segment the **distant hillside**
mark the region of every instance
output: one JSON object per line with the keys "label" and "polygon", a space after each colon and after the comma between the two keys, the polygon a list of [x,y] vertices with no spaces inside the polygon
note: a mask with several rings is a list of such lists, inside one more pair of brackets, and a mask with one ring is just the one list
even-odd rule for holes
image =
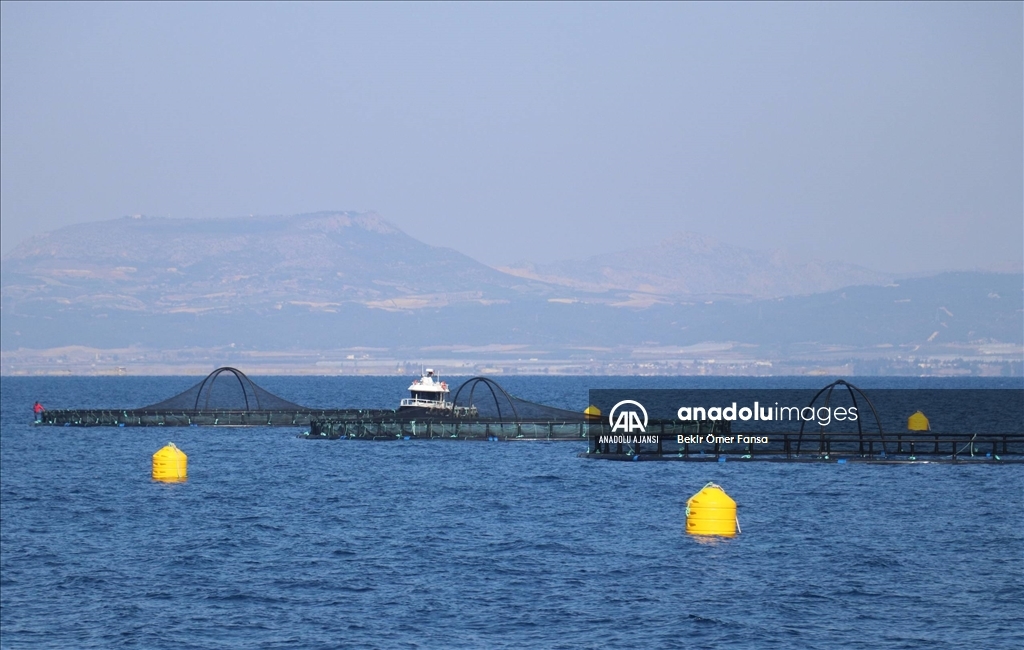
{"label": "distant hillside", "polygon": [[853,285],[876,285],[889,283],[891,276],[854,265],[800,258],[784,251],[756,251],[727,244],[711,238],[691,233],[678,233],[652,246],[592,257],[579,261],[568,261],[544,265],[525,263],[502,268],[505,272],[521,277],[587,291],[629,291],[669,296],[702,295],[732,295],[765,298],[816,293]]}
{"label": "distant hillside", "polygon": [[506,300],[522,294],[546,294],[544,285],[506,275],[451,249],[431,247],[407,235],[373,213],[340,212],[282,217],[259,217],[206,220],[155,218],[128,218],[70,226],[26,241],[2,261],[3,298],[10,305],[33,303],[152,313],[201,313],[253,307],[303,306],[329,311],[349,302],[389,309],[444,306],[453,302]]}

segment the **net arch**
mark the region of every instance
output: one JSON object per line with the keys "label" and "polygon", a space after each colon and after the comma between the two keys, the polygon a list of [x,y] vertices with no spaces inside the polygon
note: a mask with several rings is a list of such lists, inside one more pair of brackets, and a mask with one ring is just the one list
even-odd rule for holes
{"label": "net arch", "polygon": [[240,412],[263,411],[290,411],[307,410],[307,408],[279,397],[260,387],[256,384],[241,371],[232,367],[222,367],[215,370],[193,387],[173,397],[141,409],[148,411],[175,411],[199,413],[205,411],[235,411]]}
{"label": "net arch", "polygon": [[478,376],[470,378],[460,385],[453,395],[452,402],[455,412],[472,413],[474,417],[512,423],[544,421],[571,422],[583,421],[585,417],[583,413],[579,413],[528,401],[511,395],[497,382],[487,377]]}
{"label": "net arch", "polygon": [[[808,406],[813,408],[818,398],[824,394],[824,406],[828,407],[832,398],[833,391],[845,389],[848,393],[854,407],[858,407],[857,394],[861,397],[871,410],[882,446],[883,454],[888,452],[880,418],[877,411],[865,393],[859,388],[842,379],[839,379],[819,390],[811,400]],[[858,417],[856,422],[861,454],[863,453],[865,439],[862,424],[863,418]],[[804,440],[804,434],[806,422],[801,418],[799,436],[796,446],[796,453],[799,454]],[[826,434],[824,425],[818,425],[819,450],[824,448]]]}

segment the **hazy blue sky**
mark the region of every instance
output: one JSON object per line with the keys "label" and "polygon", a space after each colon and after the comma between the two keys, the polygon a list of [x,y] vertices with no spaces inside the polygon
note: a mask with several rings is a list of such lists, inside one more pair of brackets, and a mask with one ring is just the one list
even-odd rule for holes
{"label": "hazy blue sky", "polygon": [[691,230],[750,247],[779,247],[896,271],[1024,265],[1024,57],[1022,4],[995,4],[392,4],[2,4],[0,207],[3,253],[28,236],[72,222],[100,220],[133,213],[194,217],[284,214],[331,209],[372,209],[418,238],[497,264],[527,259],[541,262],[635,246],[677,230]]}

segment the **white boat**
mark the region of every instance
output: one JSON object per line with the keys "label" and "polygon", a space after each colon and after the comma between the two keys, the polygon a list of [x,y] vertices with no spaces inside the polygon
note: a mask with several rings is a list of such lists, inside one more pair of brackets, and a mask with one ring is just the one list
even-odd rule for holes
{"label": "white boat", "polygon": [[401,399],[400,409],[411,408],[422,408],[451,411],[453,404],[447,400],[450,392],[446,382],[440,381],[440,377],[435,375],[434,370],[428,368],[420,378],[413,381],[409,388],[411,398]]}

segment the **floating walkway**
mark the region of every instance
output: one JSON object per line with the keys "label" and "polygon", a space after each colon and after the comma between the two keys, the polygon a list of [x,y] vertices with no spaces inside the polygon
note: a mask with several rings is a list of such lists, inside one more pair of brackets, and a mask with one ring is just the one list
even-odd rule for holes
{"label": "floating walkway", "polygon": [[380,420],[346,421],[329,417],[312,420],[309,432],[300,437],[311,439],[340,440],[434,440],[440,439],[457,440],[505,441],[518,440],[585,441],[589,434],[588,424],[582,421],[523,421],[515,422],[475,419],[469,420],[432,418],[423,420]]}
{"label": "floating walkway", "polygon": [[142,427],[157,426],[176,427],[199,426],[223,426],[246,427],[264,426],[281,427],[308,427],[313,419],[346,420],[350,419],[363,420],[393,415],[395,411],[351,410],[325,410],[300,408],[285,410],[244,410],[222,409],[200,410],[177,410],[144,408],[125,410],[85,410],[75,409],[44,411],[38,425],[64,427]]}

